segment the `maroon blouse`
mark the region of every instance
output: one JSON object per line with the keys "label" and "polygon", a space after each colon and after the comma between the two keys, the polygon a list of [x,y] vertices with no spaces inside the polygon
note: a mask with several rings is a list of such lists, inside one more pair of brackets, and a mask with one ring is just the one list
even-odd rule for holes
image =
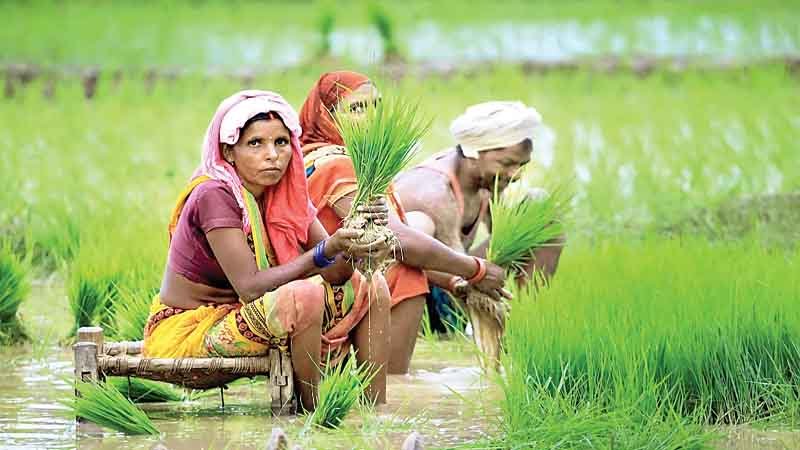
{"label": "maroon blouse", "polygon": [[196,283],[219,288],[233,288],[216,259],[205,235],[212,230],[219,228],[242,228],[242,211],[229,187],[223,182],[216,180],[208,180],[194,188],[185,203],[170,243],[168,258],[168,269]]}

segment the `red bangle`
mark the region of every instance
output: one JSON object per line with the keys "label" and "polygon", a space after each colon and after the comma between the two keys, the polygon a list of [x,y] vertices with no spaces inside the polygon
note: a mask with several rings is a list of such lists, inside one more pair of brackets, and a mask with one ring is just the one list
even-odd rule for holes
{"label": "red bangle", "polygon": [[473,285],[481,281],[485,278],[487,271],[487,267],[485,261],[477,257],[472,258],[477,262],[478,266],[477,272],[469,279],[467,281],[468,285]]}

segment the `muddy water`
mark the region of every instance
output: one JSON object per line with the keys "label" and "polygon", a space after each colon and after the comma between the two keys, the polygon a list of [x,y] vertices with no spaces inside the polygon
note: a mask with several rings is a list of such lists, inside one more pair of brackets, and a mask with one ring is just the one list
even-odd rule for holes
{"label": "muddy water", "polygon": [[[215,392],[199,400],[181,403],[144,405],[162,434],[157,437],[137,437],[100,429],[90,424],[77,426],[59,402],[71,398],[72,363],[70,351],[57,345],[57,340],[68,332],[70,322],[63,291],[57,284],[35,286],[31,298],[21,309],[34,343],[20,348],[0,348],[0,359],[3,369],[0,378],[0,449],[62,449],[75,448],[98,449],[263,449],[273,427],[279,426],[286,430],[292,442],[308,449],[351,448],[397,448],[411,430],[421,431],[429,447],[448,447],[477,440],[499,432],[498,390],[476,367],[471,345],[463,341],[420,340],[409,375],[389,377],[388,403],[373,410],[354,410],[339,431],[309,430],[302,417],[274,418],[270,416],[265,382],[244,380],[232,384],[225,394],[225,409],[221,407],[219,395]],[[779,450],[800,448],[800,432],[739,427],[719,430],[723,437],[714,444],[716,448],[734,450]]]}
{"label": "muddy water", "polygon": [[373,410],[358,410],[351,413],[341,431],[309,431],[304,425],[304,417],[274,418],[269,415],[269,404],[265,382],[236,382],[225,393],[224,410],[216,392],[197,401],[145,406],[161,433],[161,437],[134,437],[85,425],[78,426],[58,403],[71,397],[72,360],[70,351],[57,345],[58,339],[67,333],[70,321],[63,292],[58,286],[35,286],[30,300],[21,310],[35,343],[21,348],[0,348],[0,359],[4,367],[0,381],[0,449],[74,448],[101,449],[149,449],[153,448],[184,449],[263,448],[274,426],[284,427],[293,442],[300,443],[306,448],[397,448],[410,431],[417,430],[434,446],[446,446],[479,439],[487,430],[496,429],[497,411],[491,402],[497,398],[496,389],[482,377],[468,346],[464,341],[420,341],[409,376],[390,376],[388,403]]}

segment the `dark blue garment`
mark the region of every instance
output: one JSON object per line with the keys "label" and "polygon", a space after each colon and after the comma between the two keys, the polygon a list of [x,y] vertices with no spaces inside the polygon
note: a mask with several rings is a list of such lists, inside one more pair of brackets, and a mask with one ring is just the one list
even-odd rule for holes
{"label": "dark blue garment", "polygon": [[431,330],[437,333],[444,334],[456,331],[463,332],[466,328],[466,323],[463,319],[459,306],[455,304],[453,299],[447,291],[435,286],[430,286],[430,292],[426,297],[426,302]]}

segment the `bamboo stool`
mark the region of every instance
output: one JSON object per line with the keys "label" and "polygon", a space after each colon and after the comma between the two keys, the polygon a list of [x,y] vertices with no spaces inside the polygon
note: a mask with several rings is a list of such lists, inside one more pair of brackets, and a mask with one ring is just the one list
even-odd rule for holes
{"label": "bamboo stool", "polygon": [[268,375],[267,386],[271,400],[271,410],[274,415],[294,414],[296,410],[296,400],[294,394],[293,368],[289,354],[272,348],[267,356],[257,357],[213,358],[149,358],[141,356],[143,341],[123,342],[104,342],[103,331],[101,327],[80,327],[77,333],[77,342],[73,345],[74,353],[75,374],[77,381],[104,381],[106,376],[127,376],[165,382],[187,388],[204,390],[224,386],[234,380],[246,377],[250,378],[259,375]]}

